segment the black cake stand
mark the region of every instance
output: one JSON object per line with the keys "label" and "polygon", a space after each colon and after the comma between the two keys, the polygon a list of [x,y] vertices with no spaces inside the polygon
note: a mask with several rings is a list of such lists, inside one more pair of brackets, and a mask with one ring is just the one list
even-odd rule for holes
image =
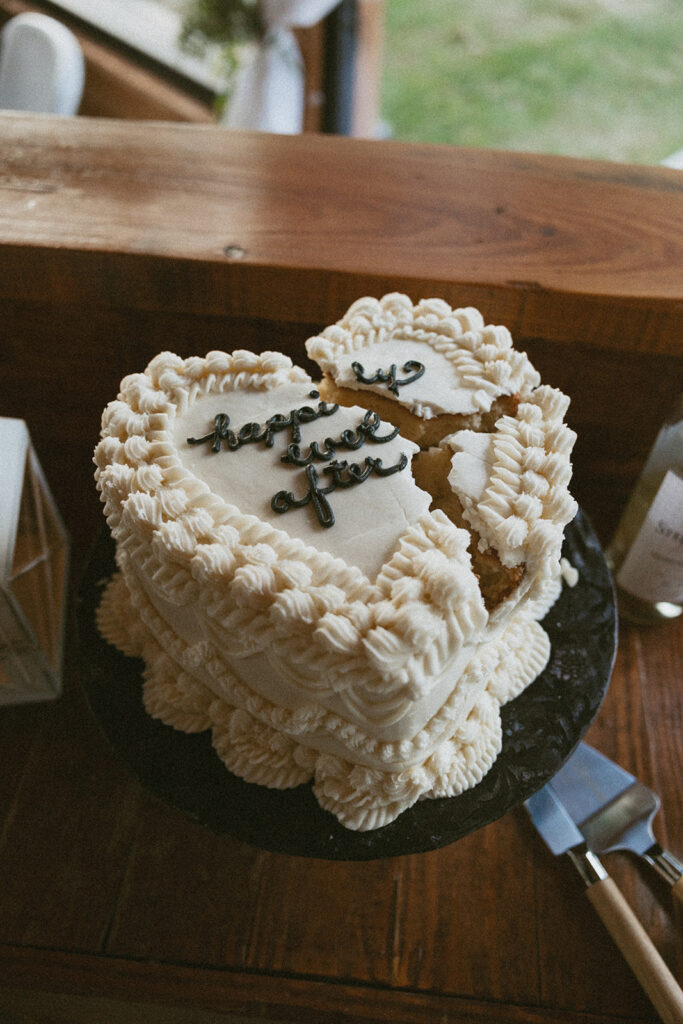
{"label": "black cake stand", "polygon": [[79,592],[77,614],[83,685],[91,710],[112,747],[150,791],[211,830],[273,852],[332,860],[369,860],[430,851],[449,844],[503,816],[545,784],[568,758],[597,714],[607,689],[616,652],[617,616],[612,581],[598,540],[581,510],[565,533],[564,554],[580,574],[575,588],[566,586],[543,623],[553,646],[548,666],[529,688],[502,709],[503,748],[492,768],[476,787],[456,797],[420,801],[386,826],[366,833],[348,830],[317,804],[309,783],[284,792],[250,784],[228,772],[211,746],[209,732],[188,736],[148,716],[141,701],[142,662],[126,657],[102,639],[95,626],[95,612],[103,589],[114,569],[114,544],[104,531],[90,554]]}

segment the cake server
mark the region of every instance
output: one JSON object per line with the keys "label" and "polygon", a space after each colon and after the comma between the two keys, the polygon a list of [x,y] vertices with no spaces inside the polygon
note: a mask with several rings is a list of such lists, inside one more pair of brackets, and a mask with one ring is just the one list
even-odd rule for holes
{"label": "cake server", "polygon": [[657,842],[652,830],[652,821],[660,806],[659,797],[624,769],[585,743],[580,743],[577,749],[552,780],[553,788],[582,833],[589,849],[598,854],[619,850],[628,850],[643,858],[673,887],[673,896],[683,906],[683,864]]}
{"label": "cake server", "polygon": [[586,894],[663,1021],[667,1024],[680,1024],[683,1019],[683,993],[653,943],[595,853],[589,850],[580,831],[549,784],[527,800],[525,806],[535,827],[553,855],[567,854],[576,868],[586,888]]}

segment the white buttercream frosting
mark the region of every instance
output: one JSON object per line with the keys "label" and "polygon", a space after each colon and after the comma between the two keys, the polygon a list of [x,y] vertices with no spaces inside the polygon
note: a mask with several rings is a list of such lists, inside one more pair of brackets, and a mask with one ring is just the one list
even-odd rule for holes
{"label": "white buttercream frosting", "polygon": [[[292,402],[292,387],[302,385],[304,399],[313,383],[285,357],[272,353],[250,359],[242,352],[229,357],[213,352],[203,360],[180,360],[169,353],[156,357],[145,372],[124,379],[119,397],[103,414],[103,437],[95,453],[98,484],[121,560],[125,551],[165,601],[178,605],[201,604],[208,630],[218,630],[238,657],[268,649],[284,675],[307,682],[324,672],[336,688],[364,684],[376,689],[401,687],[406,694],[421,693],[487,620],[466,548],[468,536],[439,513],[426,512],[429,497],[415,486],[409,470],[332,493],[333,502],[352,496],[351,521],[369,523],[368,536],[376,534],[375,520],[380,519],[386,535],[384,563],[373,582],[354,562],[360,544],[357,537],[342,534],[348,559],[335,557],[319,545],[329,533],[317,524],[316,547],[297,535],[308,509],[294,509],[275,520],[275,514],[259,516],[251,498],[250,477],[261,471],[267,477],[265,495],[280,490],[282,467],[265,446],[250,470],[228,475],[245,450],[195,453],[196,448],[187,444],[187,428],[199,422],[210,429],[218,394],[228,410],[234,393],[283,397],[285,413]],[[444,594],[425,590],[423,562],[428,552],[445,554],[439,571]],[[410,573],[427,598],[410,602],[393,581]],[[363,605],[363,615],[352,617],[350,630],[339,629],[349,619],[348,608]],[[392,444],[409,453],[416,447],[399,437]],[[347,427],[354,410],[341,410],[341,429]],[[400,479],[407,497],[397,496],[392,482]],[[439,618],[439,607],[450,601],[448,614]],[[241,508],[241,487],[247,492],[246,509]],[[403,651],[411,650],[410,664],[404,665]],[[374,498],[372,484],[380,484],[379,498]],[[219,477],[226,465],[227,486]],[[331,415],[323,425],[331,432]],[[205,406],[206,415],[192,413]]]}
{"label": "white buttercream frosting", "polygon": [[[192,639],[184,639],[159,613],[138,583],[130,588],[116,575],[107,589],[97,617],[100,628],[111,642],[146,661],[143,697],[148,713],[185,733],[211,729],[214,748],[229,769],[251,783],[286,789],[311,780],[320,805],[333,812],[346,827],[360,831],[381,827],[421,798],[457,795],[480,781],[491,766],[501,747],[500,707],[523,690],[544,667],[549,655],[549,642],[541,626],[527,615],[519,614],[499,637],[480,648],[441,707],[412,739],[402,743],[378,742],[374,736],[315,703],[302,703],[295,709],[285,708],[255,693],[239,676],[240,662],[231,662],[204,643],[198,652]],[[456,707],[460,689],[473,690],[465,711]]]}
{"label": "white buttercream frosting", "polygon": [[428,419],[440,414],[469,414],[489,410],[496,396],[526,391],[541,381],[525,354],[513,349],[511,335],[506,327],[485,325],[481,313],[472,307],[453,310],[442,299],[423,300],[414,306],[407,296],[394,293],[381,299],[363,298],[353,304],[343,319],[306,343],[307,353],[338,386],[373,392],[387,396],[387,384],[364,384],[352,365],[359,362],[365,372],[361,377],[371,378],[376,372],[396,364],[399,379],[406,376],[405,363],[416,360],[425,366],[424,374],[408,386],[399,387],[395,400],[416,415]]}
{"label": "white buttercream frosting", "polygon": [[540,385],[519,406],[517,417],[503,416],[497,421],[495,434],[481,434],[462,430],[441,442],[453,452],[449,482],[462,505],[465,518],[479,534],[482,544],[495,549],[504,565],[526,564],[528,569],[541,579],[559,559],[564,529],[576,514],[577,505],[567,489],[571,473],[570,454],[576,435],[563,421],[568,401],[559,391]]}
{"label": "white buttercream frosting", "polygon": [[[384,478],[371,474],[362,486],[336,490],[328,497],[336,521],[332,529],[321,529],[311,504],[302,510],[279,514],[271,508],[272,495],[284,489],[299,498],[307,491],[304,470],[281,462],[287,439],[284,431],[274,436],[272,448],[250,443],[233,452],[214,453],[208,444],[190,447],[186,442],[187,437],[200,437],[210,429],[216,415],[228,409],[235,427],[257,420],[262,423],[271,416],[304,406],[315,407],[318,403],[310,398],[313,382],[309,381],[264,390],[240,387],[204,396],[175,417],[172,446],[183,467],[209,487],[210,491],[232,505],[239,494],[239,512],[250,514],[310,546],[357,566],[372,579],[385,563],[407,525],[418,520],[429,508],[430,496],[416,488],[409,469]],[[399,435],[389,442],[373,443],[372,439],[390,436],[394,425],[383,422],[357,452],[338,449],[338,457],[354,463],[363,462],[365,455],[381,459],[383,466],[396,465],[404,454],[410,461],[419,447]],[[358,406],[338,409],[335,414],[301,425],[300,448],[305,452],[311,442],[340,437],[344,431],[356,432],[367,410]],[[317,464],[324,485],[325,464]],[[368,505],[376,511],[368,517]]]}
{"label": "white buttercream frosting", "polygon": [[[215,747],[228,768],[251,782],[282,788],[312,779],[317,799],[351,829],[378,828],[423,796],[453,795],[480,780],[501,748],[499,706],[529,684],[548,660],[549,642],[538,622],[562,586],[559,553],[563,527],[576,508],[566,492],[573,435],[563,423],[566,404],[560,393],[543,387],[525,355],[515,352],[505,328],[488,328],[476,309],[452,310],[438,299],[412,304],[405,295],[358,301],[341,322],[308,343],[309,353],[345,386],[354,386],[347,371],[355,360],[373,373],[390,358],[400,380],[411,374],[402,367],[418,359],[426,370],[418,379],[397,389],[396,400],[418,416],[487,411],[498,396],[519,395],[519,415],[499,417],[493,433],[457,432],[441,442],[452,455],[450,485],[466,520],[505,565],[524,565],[523,583],[490,615],[468,552],[471,534],[430,504],[431,496],[414,484],[410,463],[418,448],[366,408],[377,385],[357,387],[358,404],[332,411],[317,395],[313,380],[281,353],[217,352],[184,360],[167,352],[122,381],[118,398],[106,408],[95,456],[97,483],[115,543],[118,573],[106,592],[98,614],[102,634],[123,651],[145,659],[144,701],[149,713],[184,731],[211,730]],[[347,465],[330,471],[331,458]]]}

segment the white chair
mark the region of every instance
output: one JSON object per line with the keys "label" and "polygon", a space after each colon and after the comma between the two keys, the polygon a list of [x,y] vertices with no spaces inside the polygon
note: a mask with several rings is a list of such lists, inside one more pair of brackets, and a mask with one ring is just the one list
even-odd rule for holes
{"label": "white chair", "polygon": [[666,158],[661,163],[665,166],[677,169],[683,169],[683,149],[680,149]]}
{"label": "white chair", "polygon": [[49,16],[32,12],[15,16],[8,21],[0,33],[0,110],[48,113],[71,116],[77,113],[82,97],[85,75],[84,60],[81,47],[75,36],[68,28]]}

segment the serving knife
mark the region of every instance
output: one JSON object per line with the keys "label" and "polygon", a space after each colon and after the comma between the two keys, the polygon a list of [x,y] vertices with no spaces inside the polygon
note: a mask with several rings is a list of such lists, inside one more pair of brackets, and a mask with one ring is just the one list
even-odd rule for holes
{"label": "serving knife", "polygon": [[674,977],[625,899],[595,853],[589,850],[583,836],[551,786],[547,785],[527,800],[525,806],[534,825],[553,855],[567,854],[577,870],[586,888],[586,894],[663,1021],[667,1024],[680,1024],[683,1020],[683,994]]}
{"label": "serving knife", "polygon": [[683,908],[683,865],[676,857],[657,842],[652,829],[652,822],[661,804],[657,795],[627,771],[587,744],[581,742],[576,750],[552,780],[553,789],[580,830],[590,850],[597,854],[620,850],[630,851],[644,859],[671,885],[674,898]]}

